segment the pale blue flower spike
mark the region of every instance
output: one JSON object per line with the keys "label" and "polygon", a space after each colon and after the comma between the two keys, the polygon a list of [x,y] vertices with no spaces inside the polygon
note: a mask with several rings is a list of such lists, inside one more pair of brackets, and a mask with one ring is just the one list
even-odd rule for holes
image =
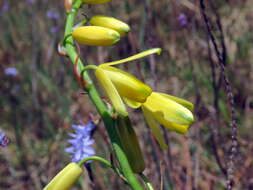
{"label": "pale blue flower spike", "polygon": [[92,146],[94,143],[94,139],[92,139],[92,137],[93,133],[96,128],[95,124],[91,121],[90,122],[85,125],[85,124],[76,125],[72,125],[73,130],[74,128],[75,133],[71,133],[67,134],[72,138],[66,141],[71,145],[71,146],[65,149],[65,152],[67,152],[71,154],[72,161],[77,163],[81,161],[83,159],[87,157],[93,156],[95,155],[95,151]]}

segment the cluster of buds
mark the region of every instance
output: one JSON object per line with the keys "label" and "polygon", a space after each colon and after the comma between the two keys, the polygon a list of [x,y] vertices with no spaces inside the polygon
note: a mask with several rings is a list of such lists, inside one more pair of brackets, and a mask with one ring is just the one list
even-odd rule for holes
{"label": "cluster of buds", "polygon": [[130,31],[130,27],[125,23],[115,18],[101,15],[98,15],[91,17],[89,21],[90,25],[91,26],[83,26],[77,27],[73,29],[72,36],[75,40],[76,41],[81,44],[93,46],[109,46],[113,45],[119,41],[121,36],[122,37],[124,36]]}
{"label": "cluster of buds", "polygon": [[[162,93],[154,92],[150,86],[144,83],[131,74],[113,66],[135,60],[153,54],[160,54],[161,48],[153,48],[121,60],[100,64],[99,66],[93,65],[85,66],[83,72],[90,69],[95,70],[95,75],[98,81],[103,88],[111,103],[113,108],[113,117],[117,116],[117,122],[120,127],[116,129],[125,153],[134,173],[140,173],[144,170],[145,166],[136,135],[131,126],[127,110],[125,105],[134,109],[141,108],[144,116],[154,136],[162,148],[167,149],[168,147],[166,144],[159,125],[160,124],[168,129],[184,135],[188,130],[189,126],[193,123],[194,119],[192,112],[194,107],[192,103],[182,99]],[[75,41],[80,44],[94,46],[110,46],[116,43],[130,31],[130,27],[125,23],[115,18],[101,15],[96,15],[89,19],[89,26],[80,26],[73,28],[71,35]],[[82,173],[80,166],[75,163],[71,163],[61,171],[43,190],[65,190],[69,189]],[[75,154],[76,149],[82,144],[83,152],[87,153],[86,147],[92,143],[90,138],[87,145],[82,141],[83,137],[77,134],[71,136],[76,139],[70,141],[73,146],[65,150],[74,154],[74,161],[79,160],[83,157],[79,154]],[[109,2],[111,0],[81,0],[85,4],[100,4]],[[67,12],[71,12],[70,6],[73,0],[65,0],[65,7]],[[86,135],[86,131],[82,131],[82,135]],[[94,154],[94,151],[87,152]]]}

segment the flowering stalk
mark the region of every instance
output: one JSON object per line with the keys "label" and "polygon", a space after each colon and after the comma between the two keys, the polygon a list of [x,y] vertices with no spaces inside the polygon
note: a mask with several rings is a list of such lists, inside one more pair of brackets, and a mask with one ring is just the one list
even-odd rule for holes
{"label": "flowering stalk", "polygon": [[120,169],[114,166],[108,161],[100,157],[96,156],[89,156],[91,157],[87,157],[80,161],[78,164],[80,167],[84,164],[89,162],[90,161],[98,161],[105,165],[106,166],[111,168],[121,177],[125,180],[125,178],[123,178],[123,175],[121,170],[118,170]]}
{"label": "flowering stalk", "polygon": [[[143,190],[143,188],[138,181],[130,166],[126,155],[124,151],[120,142],[120,138],[116,132],[117,124],[115,120],[111,116],[103,102],[99,96],[87,72],[85,70],[82,74],[83,80],[87,81],[87,85],[84,87],[97,110],[101,116],[103,120],[114,150],[121,168],[122,172],[132,189],[137,190]],[[66,52],[70,59],[73,64],[76,63],[77,65],[77,71],[80,75],[84,67],[83,63],[78,57],[78,55],[75,49],[74,44],[73,38],[68,35],[72,32],[72,28],[74,24],[74,19],[78,10],[82,4],[82,0],[76,0],[72,6],[72,10],[67,14],[67,18],[65,28],[65,32],[64,37],[68,37],[65,41],[64,45]]]}

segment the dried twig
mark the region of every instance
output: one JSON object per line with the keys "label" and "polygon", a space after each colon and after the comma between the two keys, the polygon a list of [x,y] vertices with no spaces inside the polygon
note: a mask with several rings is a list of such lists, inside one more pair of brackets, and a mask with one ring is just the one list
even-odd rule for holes
{"label": "dried twig", "polygon": [[[232,190],[233,186],[233,180],[235,164],[235,157],[238,150],[237,129],[236,116],[234,102],[234,97],[231,86],[230,82],[226,74],[225,68],[226,64],[226,52],[222,27],[219,17],[217,17],[217,13],[215,10],[216,14],[216,23],[221,34],[222,42],[222,54],[220,51],[217,44],[215,37],[211,28],[210,20],[209,19],[206,13],[206,8],[204,2],[204,0],[200,0],[200,8],[206,27],[208,35],[214,48],[215,54],[217,56],[218,62],[219,65],[222,78],[225,83],[225,85],[224,85],[227,96],[228,103],[230,107],[231,121],[230,125],[232,130],[231,134],[231,138],[232,142],[231,150],[229,153],[229,160],[227,166],[227,190]],[[214,11],[214,6],[212,3],[212,5]]]}

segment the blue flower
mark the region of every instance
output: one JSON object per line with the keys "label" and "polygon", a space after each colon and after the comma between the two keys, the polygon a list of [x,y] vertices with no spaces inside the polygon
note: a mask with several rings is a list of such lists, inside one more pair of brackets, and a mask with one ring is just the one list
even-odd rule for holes
{"label": "blue flower", "polygon": [[72,127],[75,131],[75,133],[69,133],[69,137],[73,137],[67,141],[67,142],[71,144],[71,146],[65,149],[65,151],[71,153],[72,161],[74,162],[78,162],[87,157],[93,156],[95,155],[95,151],[92,146],[93,143],[94,145],[94,140],[92,137],[93,133],[96,128],[94,122],[90,121],[85,126],[84,124],[76,125],[72,125]]}
{"label": "blue flower", "polygon": [[9,144],[9,140],[7,136],[6,137],[5,133],[0,130],[0,147],[4,147],[8,145]]}
{"label": "blue flower", "polygon": [[14,67],[9,67],[5,69],[4,72],[6,75],[15,76],[18,74],[18,70]]}
{"label": "blue flower", "polygon": [[180,13],[180,14],[177,19],[178,19],[180,25],[183,26],[187,25],[188,21],[187,17],[184,13]]}
{"label": "blue flower", "polygon": [[55,19],[56,20],[60,18],[60,14],[56,11],[51,9],[47,11],[47,17],[50,19]]}

